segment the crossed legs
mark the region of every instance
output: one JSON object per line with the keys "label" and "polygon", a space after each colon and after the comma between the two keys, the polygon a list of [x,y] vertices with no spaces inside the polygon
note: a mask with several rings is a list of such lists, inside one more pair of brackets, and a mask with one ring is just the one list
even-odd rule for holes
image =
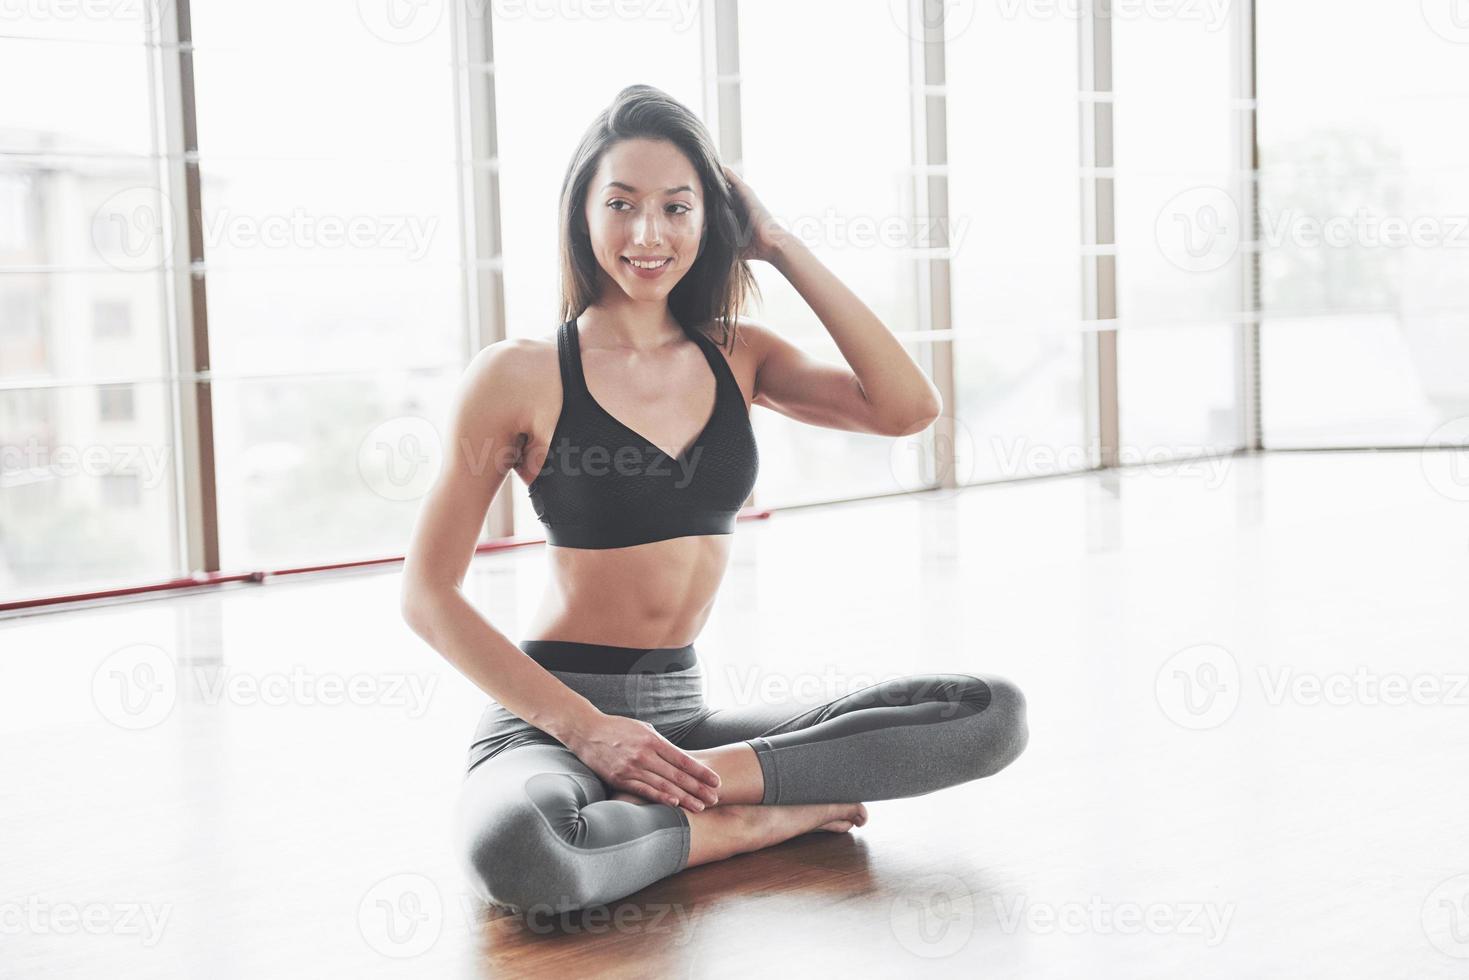
{"label": "crossed legs", "polygon": [[549,905],[561,911],[614,900],[682,869],[758,849],[818,829],[842,831],[866,821],[864,802],[920,795],[995,773],[1019,756],[1028,739],[1024,698],[1012,683],[992,675],[942,674],[910,676],[884,682],[818,705],[762,704],[710,710],[663,732],[667,738],[714,768],[722,780],[720,805],[699,813],[614,792],[560,743],[521,746],[481,763],[467,778],[459,815],[472,875],[485,898],[514,906]]}
{"label": "crossed legs", "polygon": [[[996,772],[1020,754],[1028,739],[1024,699],[1016,687],[1002,677],[946,674],[908,676],[875,684],[831,701],[799,706],[769,703],[712,709],[686,728],[669,733],[669,739],[720,774],[720,803],[707,811],[689,814],[692,836],[690,866],[771,845],[812,830],[846,831],[867,822],[864,801],[919,795]],[[632,794],[615,792],[610,798],[655,805]]]}

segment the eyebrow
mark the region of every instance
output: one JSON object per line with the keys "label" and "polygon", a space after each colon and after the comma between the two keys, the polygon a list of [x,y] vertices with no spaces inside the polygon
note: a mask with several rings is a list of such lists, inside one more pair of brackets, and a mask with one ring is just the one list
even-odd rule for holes
{"label": "eyebrow", "polygon": [[[612,181],[604,185],[604,189],[611,187],[615,187],[623,189],[631,193],[638,193],[637,189],[625,183],[618,181]],[[671,194],[683,191],[694,193],[694,189],[686,184],[666,189],[664,193]]]}

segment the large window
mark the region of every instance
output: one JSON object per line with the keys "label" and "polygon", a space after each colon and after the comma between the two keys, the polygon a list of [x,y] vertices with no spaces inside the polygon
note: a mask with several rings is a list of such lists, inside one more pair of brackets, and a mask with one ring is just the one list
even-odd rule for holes
{"label": "large window", "polygon": [[1469,172],[1469,132],[1460,122],[1469,111],[1469,24],[1451,3],[1300,2],[1266,5],[1259,19],[1261,197],[1265,307],[1262,404],[1267,447],[1354,445],[1422,445],[1440,425],[1469,414]]}
{"label": "large window", "polygon": [[1123,462],[1155,458],[1155,453],[1183,456],[1232,450],[1239,445],[1236,358],[1245,299],[1241,288],[1243,265],[1250,261],[1244,222],[1230,204],[1237,200],[1235,86],[1233,5],[1182,4],[1134,5],[1119,8],[1113,19],[1115,113],[1118,313],[1123,322],[1117,345],[1121,453]]}
{"label": "large window", "polygon": [[[774,0],[746,0],[738,4],[745,176],[772,214],[793,232],[895,332],[927,329],[917,318],[915,249],[926,243],[913,218],[911,125],[908,76],[909,42],[905,22],[895,18],[889,3],[844,5],[839,16],[822,4],[792,4]],[[918,460],[912,453],[895,451],[891,438],[804,426],[759,407],[751,415],[763,457],[756,500],[769,507],[913,489]],[[804,345],[810,355],[834,363],[844,363],[824,325],[779,271],[761,262],[756,268],[765,303],[754,315],[774,330]],[[908,344],[909,354],[922,363],[917,344]]]}
{"label": "large window", "polygon": [[151,62],[140,5],[25,5],[13,8],[0,29],[0,211],[0,596],[82,589],[127,579],[169,577],[174,571],[172,402],[162,297],[163,240],[156,232],[164,216],[154,151]]}
{"label": "large window", "polygon": [[212,368],[222,564],[227,568],[268,567],[400,553],[427,483],[430,446],[417,440],[413,416],[438,424],[447,414],[447,395],[466,360],[450,22],[423,9],[396,19],[374,20],[375,5],[231,4],[217,0],[193,0],[193,14]]}
{"label": "large window", "polygon": [[955,394],[957,475],[961,482],[1031,476],[1085,467],[1079,240],[1077,85],[1077,28],[1075,19],[1024,5],[977,5],[972,20],[958,19],[947,30],[950,237],[954,255],[952,270]]}
{"label": "large window", "polygon": [[[15,96],[0,101],[0,595],[35,595],[175,577],[198,525],[183,519],[203,446],[212,448],[215,525],[224,571],[347,561],[400,553],[440,461],[451,398],[484,329],[551,340],[559,311],[559,192],[573,149],[591,121],[629,83],[655,84],[701,114],[716,82],[740,97],[725,133],[739,133],[742,171],[763,202],[900,337],[917,364],[951,364],[955,453],[960,483],[1053,473],[1088,466],[1086,346],[1082,181],[1114,182],[1120,459],[1228,451],[1241,443],[1247,324],[1260,318],[1263,430],[1267,447],[1422,444],[1469,417],[1469,136],[1455,122],[1469,106],[1469,28],[1450,4],[1307,0],[1262,8],[1256,28],[1260,174],[1241,172],[1254,104],[1240,101],[1249,40],[1237,4],[1113,4],[1111,28],[1113,170],[1082,173],[1079,4],[946,5],[941,53],[915,46],[908,2],[851,4],[741,0],[735,5],[191,2],[192,74],[147,16],[177,17],[176,4],[19,4],[0,16],[0,87]],[[804,425],[758,407],[751,415],[763,458],[756,503],[778,507],[915,489],[933,477],[920,450],[934,432],[903,440]],[[833,365],[843,356],[805,300],[773,266],[755,263],[764,301],[747,313]],[[196,123],[202,210],[188,214],[176,137],[186,119]],[[926,173],[924,99],[944,105],[945,177]],[[952,334],[935,335],[926,272],[947,262]],[[209,346],[208,404],[196,403],[187,342],[202,327]],[[948,181],[941,239],[914,192],[927,177]],[[463,64],[457,28],[480,35],[490,28],[490,63]],[[716,33],[734,25],[740,64],[715,78]],[[538,531],[523,485],[507,480],[517,532]],[[914,89],[924,59],[942,53],[943,89]],[[491,125],[496,159],[467,161],[462,150]],[[503,284],[504,324],[474,284],[495,276]],[[205,261],[189,268],[177,243],[195,233]],[[1248,285],[1258,249],[1260,312]],[[499,265],[476,251],[497,242]]]}

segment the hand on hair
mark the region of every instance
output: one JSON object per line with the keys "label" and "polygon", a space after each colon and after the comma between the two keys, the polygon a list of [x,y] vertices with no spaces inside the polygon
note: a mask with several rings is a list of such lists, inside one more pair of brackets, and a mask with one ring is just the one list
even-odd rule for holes
{"label": "hand on hair", "polygon": [[747,260],[772,261],[779,253],[783,245],[790,235],[774,218],[740,176],[728,166],[723,166],[723,171],[732,188],[742,236],[744,243],[740,257]]}

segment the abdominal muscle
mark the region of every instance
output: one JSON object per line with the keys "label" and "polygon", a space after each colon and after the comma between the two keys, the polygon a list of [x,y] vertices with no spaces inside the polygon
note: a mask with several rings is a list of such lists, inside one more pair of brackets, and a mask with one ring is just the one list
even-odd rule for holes
{"label": "abdominal muscle", "polygon": [[694,642],[708,616],[731,553],[732,534],[687,536],[614,549],[581,549],[545,546],[551,568],[551,580],[521,639],[549,639],[641,648],[681,647]]}

